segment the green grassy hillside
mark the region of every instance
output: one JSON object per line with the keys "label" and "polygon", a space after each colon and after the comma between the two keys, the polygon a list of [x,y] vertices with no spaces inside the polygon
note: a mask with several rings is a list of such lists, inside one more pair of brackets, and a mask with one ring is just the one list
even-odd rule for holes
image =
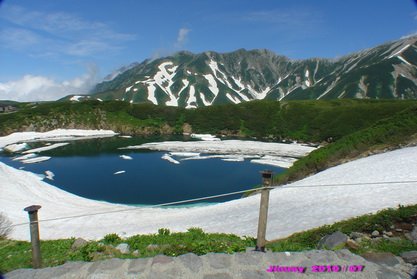
{"label": "green grassy hillside", "polygon": [[180,134],[191,129],[191,132],[221,134],[231,136],[266,138],[277,140],[289,139],[313,142],[334,141],[360,129],[368,127],[380,120],[391,116],[416,104],[416,101],[382,101],[360,100],[333,100],[329,101],[290,101],[286,102],[266,101],[256,101],[244,103],[237,105],[223,105],[207,107],[191,110],[181,108],[158,106],[147,104],[130,104],[126,102],[114,101],[86,101],[74,103],[68,102],[57,102],[32,105],[21,105],[18,112],[10,114],[0,114],[0,134],[5,135],[15,131],[23,131],[27,130],[42,131],[59,128],[111,129],[120,133],[136,135],[167,134]]}

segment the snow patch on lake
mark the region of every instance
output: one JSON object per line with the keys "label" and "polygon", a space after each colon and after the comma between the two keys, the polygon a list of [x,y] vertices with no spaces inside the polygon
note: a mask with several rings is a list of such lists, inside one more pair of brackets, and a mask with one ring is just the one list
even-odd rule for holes
{"label": "snow patch on lake", "polygon": [[37,163],[49,160],[50,159],[52,158],[48,156],[39,156],[41,157],[37,157],[26,159],[21,161],[22,163],[27,164]]}
{"label": "snow patch on lake", "polygon": [[120,155],[119,157],[125,160],[132,160],[133,158],[131,156],[125,155]]}
{"label": "snow patch on lake", "polygon": [[[262,163],[270,162],[273,165],[285,166],[289,167],[298,157],[299,159],[317,148],[307,146],[300,144],[289,144],[253,141],[229,140],[222,141],[193,141],[189,142],[173,141],[148,143],[135,146],[129,146],[121,149],[146,149],[162,151],[177,152],[190,152],[223,155],[243,155],[249,157],[271,156],[269,157],[265,157]],[[201,159],[197,156],[193,159]],[[257,163],[261,162],[255,161]]]}
{"label": "snow patch on lake", "polygon": [[174,159],[168,154],[164,154],[161,158],[170,162],[174,164],[180,164],[180,162]]}
{"label": "snow patch on lake", "polygon": [[68,145],[70,143],[63,142],[65,143],[57,143],[53,144],[38,148],[27,150],[21,153],[24,154],[33,153],[37,153],[54,149],[64,146]]}
{"label": "snow patch on lake", "polygon": [[33,153],[29,153],[31,154],[28,154],[20,156],[13,158],[13,161],[19,161],[28,159],[36,157],[37,155]]}
{"label": "snow patch on lake", "polygon": [[45,178],[49,179],[50,180],[55,180],[52,178],[56,175],[51,171],[47,170],[45,172]]}

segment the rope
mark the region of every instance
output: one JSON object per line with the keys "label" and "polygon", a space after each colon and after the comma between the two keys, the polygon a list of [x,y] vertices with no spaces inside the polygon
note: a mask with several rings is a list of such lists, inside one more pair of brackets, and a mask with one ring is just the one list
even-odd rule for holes
{"label": "rope", "polygon": [[[41,220],[32,223],[37,223],[53,221],[85,217],[99,215],[115,213],[131,211],[146,208],[153,208],[192,202],[211,199],[238,194],[241,194],[246,192],[262,190],[263,189],[270,189],[279,188],[281,189],[298,188],[296,189],[305,188],[335,187],[357,186],[368,185],[393,184],[398,184],[417,183],[417,181],[391,181],[387,182],[372,182],[356,183],[334,184],[313,185],[303,186],[287,186],[265,187],[261,187],[244,190],[222,194],[197,198],[178,201],[165,203],[143,207],[135,207],[110,211],[106,211],[93,213],[76,215],[70,216],[53,218]],[[10,228],[30,224],[30,222],[26,222],[24,223],[14,224],[7,227]]]}

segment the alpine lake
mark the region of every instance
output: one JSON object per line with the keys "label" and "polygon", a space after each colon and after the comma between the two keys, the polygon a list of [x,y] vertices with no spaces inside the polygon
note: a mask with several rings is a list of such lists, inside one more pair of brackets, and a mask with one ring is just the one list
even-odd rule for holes
{"label": "alpine lake", "polygon": [[[0,152],[0,161],[15,168],[19,168],[44,176],[47,170],[54,174],[53,181],[44,177],[44,181],[70,193],[86,198],[114,203],[142,206],[156,205],[172,202],[222,194],[250,189],[261,184],[261,178],[260,171],[267,169],[272,171],[276,174],[283,172],[284,168],[251,163],[249,158],[242,161],[225,161],[220,158],[214,158],[198,160],[180,160],[178,165],[161,158],[166,152],[153,151],[140,149],[132,150],[119,148],[151,142],[178,140],[182,141],[191,139],[180,136],[174,137],[138,137],[126,138],[115,136],[115,137],[69,141],[69,144],[52,150],[41,152],[38,156],[51,156],[49,160],[37,163],[27,164],[12,159],[17,155]],[[194,206],[227,201],[240,198],[242,193],[229,196],[183,204],[176,206]],[[30,149],[45,146],[49,141],[29,142]],[[131,156],[130,160],[122,159],[120,155]]]}

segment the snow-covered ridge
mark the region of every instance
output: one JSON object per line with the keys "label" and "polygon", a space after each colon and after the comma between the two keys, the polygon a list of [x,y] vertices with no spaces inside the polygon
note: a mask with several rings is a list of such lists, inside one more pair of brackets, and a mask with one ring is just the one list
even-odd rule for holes
{"label": "snow-covered ridge", "polygon": [[[15,169],[0,162],[0,209],[14,224],[27,222],[27,214],[21,209],[32,204],[39,204],[43,207],[39,211],[41,238],[46,239],[81,237],[88,239],[98,239],[109,233],[115,233],[125,236],[148,233],[156,233],[159,228],[168,228],[172,231],[184,231],[191,227],[199,227],[208,232],[221,232],[252,236],[256,235],[258,217],[259,195],[214,205],[188,208],[160,208],[132,207],[91,200],[79,197],[59,189],[40,180],[38,176],[32,173]],[[347,163],[324,171],[295,183],[271,190],[267,232],[267,240],[288,236],[293,233],[364,214],[371,213],[384,208],[417,203],[417,188],[414,183],[391,184],[382,182],[409,181],[417,181],[417,147],[411,147],[372,156]],[[46,219],[92,213],[112,211],[122,209],[133,209],[129,211],[74,218],[59,221],[41,222]],[[11,234],[11,238],[29,240],[28,226],[16,226]],[[355,183],[359,185],[340,185]],[[371,182],[377,184],[361,184]]]}

